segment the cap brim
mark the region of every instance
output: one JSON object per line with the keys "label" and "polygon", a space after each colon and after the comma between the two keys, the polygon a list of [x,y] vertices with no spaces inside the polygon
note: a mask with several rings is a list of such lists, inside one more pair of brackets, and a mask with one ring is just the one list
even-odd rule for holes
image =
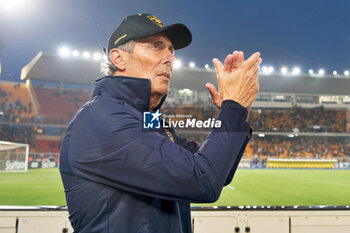
{"label": "cap brim", "polygon": [[169,25],[159,29],[152,31],[148,31],[147,33],[143,33],[130,36],[127,40],[123,41],[123,43],[127,42],[129,40],[137,39],[153,35],[164,32],[173,44],[175,50],[177,50],[183,48],[187,46],[191,43],[192,39],[192,35],[190,31],[185,25],[180,23],[176,23],[176,24]]}
{"label": "cap brim", "polygon": [[171,41],[173,45],[175,50],[177,50],[188,46],[192,41],[192,35],[190,31],[184,24],[178,23],[177,24],[173,24],[168,26],[166,26],[159,32],[164,32],[168,37]]}

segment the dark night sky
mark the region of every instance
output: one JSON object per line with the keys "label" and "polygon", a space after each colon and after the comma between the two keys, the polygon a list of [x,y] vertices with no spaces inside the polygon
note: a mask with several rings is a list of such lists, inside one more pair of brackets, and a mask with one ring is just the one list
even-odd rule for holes
{"label": "dark night sky", "polygon": [[[109,0],[22,0],[23,4],[6,15],[2,60],[3,64],[3,79],[14,81],[19,81],[20,69],[26,64],[40,51],[52,53],[57,53],[58,48],[63,45],[80,50],[101,51],[101,47],[106,45],[110,34],[126,15],[140,13],[152,13],[166,24],[180,22],[186,25],[191,29],[193,36],[193,43],[187,48],[177,51],[176,56],[186,64],[191,61],[195,62],[197,66],[203,66],[208,63],[212,68],[211,59],[215,56],[222,60],[229,53],[236,49],[244,50],[248,55],[255,51],[260,51],[264,60],[263,65],[270,65],[278,69],[283,65],[290,67],[299,66],[305,74],[309,68],[316,70],[323,67],[329,73],[336,69],[340,73],[350,68],[350,0],[296,0],[292,1],[274,0],[239,0],[213,1],[179,0],[175,1],[145,0],[140,1],[132,0],[125,1]],[[3,21],[4,12],[0,12],[1,16]],[[12,2],[16,0],[2,0]]]}

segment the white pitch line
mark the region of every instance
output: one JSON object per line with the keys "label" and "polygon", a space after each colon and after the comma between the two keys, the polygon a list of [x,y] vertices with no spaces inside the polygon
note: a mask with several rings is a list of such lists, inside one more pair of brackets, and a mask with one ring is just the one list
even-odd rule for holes
{"label": "white pitch line", "polygon": [[232,190],[235,188],[230,185],[226,186]]}

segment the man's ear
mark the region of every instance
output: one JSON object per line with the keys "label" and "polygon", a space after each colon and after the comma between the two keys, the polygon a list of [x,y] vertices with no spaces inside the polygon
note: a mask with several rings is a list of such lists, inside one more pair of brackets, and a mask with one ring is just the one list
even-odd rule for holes
{"label": "man's ear", "polygon": [[117,67],[119,71],[124,71],[126,67],[126,52],[123,51],[115,48],[109,52],[109,58],[112,63]]}

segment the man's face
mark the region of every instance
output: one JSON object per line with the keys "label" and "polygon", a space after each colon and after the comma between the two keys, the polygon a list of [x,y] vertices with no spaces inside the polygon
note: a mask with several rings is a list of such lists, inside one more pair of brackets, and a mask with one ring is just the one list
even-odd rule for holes
{"label": "man's face", "polygon": [[175,59],[174,54],[174,48],[171,42],[167,36],[163,33],[146,37],[141,39],[136,42],[133,52],[127,55],[126,62],[126,67],[127,75],[132,77],[141,78],[146,78],[151,80],[151,95],[159,95],[163,96],[168,93],[171,75],[172,75],[173,63]]}

